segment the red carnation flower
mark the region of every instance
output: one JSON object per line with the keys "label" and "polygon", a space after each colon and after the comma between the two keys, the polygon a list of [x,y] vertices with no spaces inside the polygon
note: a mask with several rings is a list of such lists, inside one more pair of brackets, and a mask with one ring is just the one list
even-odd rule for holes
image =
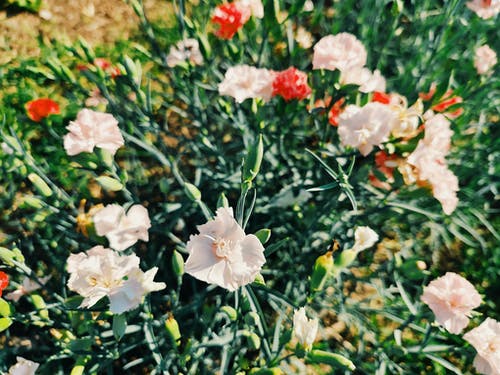
{"label": "red carnation flower", "polygon": [[298,70],[294,67],[291,67],[286,70],[277,73],[273,83],[273,96],[279,95],[288,101],[294,99],[302,100],[308,97],[312,91],[307,82],[307,74]]}
{"label": "red carnation flower", "polygon": [[47,98],[36,99],[28,102],[25,106],[27,113],[28,117],[32,120],[39,123],[42,119],[47,117],[52,114],[60,114],[60,109],[58,104],[52,100]]}
{"label": "red carnation flower", "polygon": [[2,297],[2,293],[4,289],[8,286],[9,282],[9,278],[7,274],[1,271],[0,272],[0,297]]}
{"label": "red carnation flower", "polygon": [[215,10],[211,20],[214,23],[219,24],[219,28],[215,33],[216,36],[222,39],[231,39],[242,26],[249,20],[251,13],[249,9],[245,7],[240,7],[235,3],[226,3],[218,6]]}

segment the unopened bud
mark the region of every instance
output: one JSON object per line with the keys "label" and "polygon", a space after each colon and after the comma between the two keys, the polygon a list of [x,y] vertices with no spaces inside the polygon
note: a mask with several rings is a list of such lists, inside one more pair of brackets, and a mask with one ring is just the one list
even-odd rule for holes
{"label": "unopened bud", "polygon": [[224,207],[229,207],[229,203],[227,198],[224,193],[221,193],[219,196],[217,203],[217,207],[219,208]]}
{"label": "unopened bud", "polygon": [[351,266],[355,259],[356,259],[357,255],[359,252],[353,249],[349,249],[341,252],[336,261],[335,260],[335,265],[339,267],[341,269],[345,269]]}
{"label": "unopened bud", "polygon": [[176,276],[181,277],[184,273],[184,260],[182,256],[178,251],[174,250],[173,252],[172,259],[172,268]]}
{"label": "unopened bud", "polygon": [[32,183],[39,193],[46,197],[50,197],[53,193],[52,191],[45,181],[38,175],[34,173],[29,173],[28,178]]}
{"label": "unopened bud", "polygon": [[352,371],[356,368],[353,362],[347,358],[341,355],[320,350],[313,350],[308,353],[307,359],[313,363],[323,363],[337,368],[341,368],[345,369],[346,368]]}
{"label": "unopened bud", "polygon": [[311,278],[310,287],[312,291],[317,291],[322,290],[327,279],[333,267],[334,262],[333,259],[333,251],[329,251],[326,253],[318,257],[315,262]]}
{"label": "unopened bud", "polygon": [[242,169],[242,183],[250,183],[256,176],[259,172],[263,156],[264,149],[263,142],[263,138],[261,133],[256,142],[249,150]]}
{"label": "unopened bud", "polygon": [[184,189],[189,198],[194,201],[200,201],[201,199],[201,193],[198,188],[194,185],[186,182],[184,186]]}
{"label": "unopened bud", "polygon": [[165,327],[172,346],[176,347],[179,345],[179,341],[181,337],[179,326],[177,322],[173,316],[169,316],[165,322]]}
{"label": "unopened bud", "polygon": [[242,335],[246,338],[247,342],[248,345],[251,350],[256,350],[260,349],[261,343],[260,337],[255,333],[247,330],[242,330]]}
{"label": "unopened bud", "polygon": [[222,312],[226,314],[231,321],[236,321],[238,316],[237,311],[233,308],[229,306],[222,306],[221,309]]}
{"label": "unopened bud", "polygon": [[96,180],[105,190],[110,191],[121,191],[124,187],[122,183],[119,181],[113,178],[106,176],[101,176],[96,178]]}
{"label": "unopened bud", "polygon": [[278,367],[275,367],[271,368],[264,368],[266,369],[260,368],[254,368],[250,370],[249,374],[252,375],[283,375],[283,371],[279,368]]}

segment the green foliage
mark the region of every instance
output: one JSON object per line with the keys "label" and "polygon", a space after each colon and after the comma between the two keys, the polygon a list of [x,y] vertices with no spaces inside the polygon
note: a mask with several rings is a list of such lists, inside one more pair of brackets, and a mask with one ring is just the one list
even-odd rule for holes
{"label": "green foliage", "polygon": [[[0,300],[0,328],[11,338],[30,338],[31,349],[5,343],[0,353],[0,371],[7,370],[18,354],[41,363],[40,373],[142,373],[292,373],[299,371],[291,342],[293,310],[306,304],[321,317],[321,338],[304,357],[314,371],[329,373],[330,366],[373,374],[468,373],[474,354],[459,337],[433,326],[434,314],[420,301],[423,286],[447,271],[460,272],[485,296],[479,313],[499,320],[500,271],[498,198],[500,189],[499,74],[478,77],[472,63],[474,49],[485,42],[499,52],[500,33],[493,20],[482,20],[466,8],[463,1],[314,1],[314,11],[303,10],[304,1],[264,0],[265,19],[252,18],[232,40],[217,39],[207,26],[217,1],[201,0],[197,6],[176,0],[176,24],[150,23],[140,1],[128,1],[138,15],[140,30],[134,40],[122,41],[113,48],[91,47],[83,39],[70,45],[41,45],[41,59],[21,59],[9,67],[0,67],[1,154],[0,161],[0,257],[3,269],[18,283],[25,277],[53,276],[36,294],[21,298],[18,304]],[[301,46],[295,36],[300,25],[306,27],[315,41],[330,33],[351,32],[367,47],[369,69],[379,69],[387,79],[388,92],[398,92],[412,103],[436,81],[436,99],[450,89],[463,98],[464,113],[451,123],[454,133],[449,165],[460,181],[459,208],[448,217],[427,189],[407,184],[396,170],[388,190],[371,185],[370,175],[389,183],[387,176],[376,170],[374,152],[363,158],[356,150],[342,146],[336,128],[328,123],[328,108],[313,108],[316,101],[331,97],[332,104],[343,97],[349,103],[366,104],[371,96],[359,94],[357,85],[339,85],[339,72],[311,70],[312,49]],[[110,203],[146,205],[152,222],[148,243],[140,242],[124,252],[140,255],[143,268],[159,267],[156,279],[167,283],[167,289],[147,296],[139,308],[122,315],[111,315],[104,299],[89,309],[80,308],[82,299],[67,290],[66,257],[106,242],[92,227],[91,210]],[[235,207],[235,217],[247,233],[254,233],[265,247],[266,264],[256,282],[231,293],[199,281],[184,272],[187,241],[218,207]],[[307,72],[313,94],[310,99],[288,101],[276,96],[267,103],[257,99],[236,103],[231,97],[219,95],[218,86],[228,68],[242,63],[280,71],[292,66]],[[66,127],[86,105],[115,116],[126,143],[114,157],[100,151],[68,157],[62,145]],[[185,36],[198,39],[205,63],[199,66],[187,63],[170,68],[166,59],[169,48]],[[47,96],[59,103],[62,112],[36,123],[26,116],[26,102]],[[353,228],[364,225],[372,227],[381,237],[377,247],[352,255]],[[416,145],[391,138],[385,149],[408,154]],[[111,70],[95,66],[97,57],[110,59]],[[473,325],[483,320],[473,316]]]}

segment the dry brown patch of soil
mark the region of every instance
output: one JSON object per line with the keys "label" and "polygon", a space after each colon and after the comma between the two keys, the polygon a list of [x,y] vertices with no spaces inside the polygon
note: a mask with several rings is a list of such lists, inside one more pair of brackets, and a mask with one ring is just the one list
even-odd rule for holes
{"label": "dry brown patch of soil", "polygon": [[[129,38],[138,28],[138,20],[131,7],[122,0],[44,0],[42,10],[37,14],[25,12],[13,14],[4,10],[0,11],[0,65],[10,63],[18,57],[39,56],[38,38],[48,40],[54,39],[63,42],[70,42],[82,37],[91,45],[100,45],[111,44],[117,40]],[[172,6],[168,2],[160,0],[144,0],[148,16],[152,19],[164,19],[172,14]]]}

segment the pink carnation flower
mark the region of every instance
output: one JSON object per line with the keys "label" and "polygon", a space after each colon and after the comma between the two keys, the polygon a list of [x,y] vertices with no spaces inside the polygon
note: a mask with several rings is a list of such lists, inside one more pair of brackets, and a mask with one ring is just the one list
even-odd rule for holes
{"label": "pink carnation flower", "polygon": [[199,47],[199,42],[195,39],[189,38],[177,42],[175,46],[171,46],[169,53],[167,57],[167,64],[169,67],[173,67],[188,61],[194,65],[201,65],[203,62],[203,57],[201,54]]}
{"label": "pink carnation flower", "polygon": [[483,75],[487,74],[497,63],[497,56],[495,51],[491,49],[488,45],[484,45],[476,49],[474,59],[474,66],[476,69],[478,74]]}
{"label": "pink carnation flower", "polygon": [[346,107],[345,111],[339,116],[339,120],[338,133],[342,144],[353,147],[358,148],[362,155],[366,157],[373,149],[373,148],[388,140],[392,125],[396,119],[394,112],[387,106],[376,102],[372,102],[362,107],[358,107],[353,105]]}
{"label": "pink carnation flower", "polygon": [[469,317],[473,309],[479,306],[482,300],[479,294],[471,283],[464,278],[457,274],[452,272],[447,272],[444,276],[432,281],[428,286],[424,287],[424,291],[421,300],[434,312],[437,322],[451,333],[458,334],[469,324]]}
{"label": "pink carnation flower", "polygon": [[466,333],[463,337],[468,342],[473,345],[477,352],[476,356],[473,363],[477,371],[480,373],[488,375],[496,375],[500,374],[500,322],[490,318],[486,318],[486,320],[479,326]]}
{"label": "pink carnation flower", "polygon": [[385,92],[386,88],[386,80],[381,74],[379,70],[375,70],[373,73],[367,68],[363,68],[355,67],[357,68],[350,69],[346,71],[343,71],[340,77],[340,82],[345,85],[346,84],[355,84],[360,86],[359,89],[360,92],[367,93],[375,91],[380,92]]}
{"label": "pink carnation flower", "polygon": [[191,236],[186,247],[190,254],[185,264],[185,272],[200,280],[204,281],[210,284],[215,284],[230,291],[234,291],[240,287],[253,282],[265,262],[264,249],[258,238],[254,234],[246,235],[234,218],[232,208],[219,208],[214,219],[202,225],[198,226],[199,234]]}
{"label": "pink carnation flower", "polygon": [[500,11],[500,0],[474,0],[466,3],[466,6],[477,14],[481,18],[486,19],[491,18],[497,15]]}
{"label": "pink carnation flower", "polygon": [[223,82],[220,83],[218,88],[220,95],[227,95],[235,98],[236,102],[240,103],[249,98],[260,98],[267,101],[271,98],[273,91],[273,81],[275,76],[275,72],[265,69],[260,69],[246,65],[237,65],[239,66],[230,67],[226,72]]}
{"label": "pink carnation flower", "polygon": [[366,64],[367,54],[366,50],[362,43],[353,35],[348,33],[338,33],[340,34],[326,36],[319,40],[314,47],[313,64],[313,69],[321,69],[346,71],[355,68],[361,68]]}
{"label": "pink carnation flower", "polygon": [[88,109],[83,109],[78,113],[76,121],[71,121],[68,127],[69,133],[64,136],[64,147],[68,155],[72,156],[84,152],[93,152],[94,147],[98,147],[106,150],[114,155],[119,147],[124,146],[124,140],[119,129],[117,120],[110,114],[98,112]]}
{"label": "pink carnation flower", "polygon": [[454,211],[458,203],[458,199],[456,193],[459,189],[457,177],[448,169],[445,157],[448,154],[450,147],[452,132],[449,127],[450,123],[441,113],[430,118],[425,124],[425,135],[423,139],[419,141],[417,148],[408,156],[408,163],[416,168],[419,181],[428,181],[432,187],[433,195],[441,204],[444,212],[449,215]]}

